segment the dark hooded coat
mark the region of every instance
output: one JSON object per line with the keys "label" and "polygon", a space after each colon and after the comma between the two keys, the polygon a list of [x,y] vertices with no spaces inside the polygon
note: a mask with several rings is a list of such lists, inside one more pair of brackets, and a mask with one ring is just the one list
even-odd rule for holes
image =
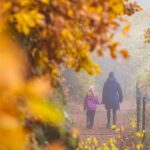
{"label": "dark hooded coat", "polygon": [[106,82],[104,84],[102,96],[102,102],[105,106],[106,109],[116,109],[116,110],[120,108],[120,107],[119,103],[122,102],[123,98],[122,91],[120,85],[115,78],[116,77],[111,77],[109,78],[108,78]]}

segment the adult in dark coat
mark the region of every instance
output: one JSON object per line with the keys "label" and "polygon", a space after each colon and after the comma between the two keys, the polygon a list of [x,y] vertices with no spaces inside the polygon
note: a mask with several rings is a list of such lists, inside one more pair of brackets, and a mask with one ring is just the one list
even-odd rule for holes
{"label": "adult in dark coat", "polygon": [[103,89],[102,98],[102,103],[104,104],[107,111],[107,125],[105,126],[110,127],[111,125],[111,110],[113,113],[113,124],[116,125],[117,117],[117,113],[116,115],[118,108],[119,110],[120,106],[119,104],[123,101],[123,97],[122,92],[120,85],[116,79],[113,72],[111,72],[110,71],[109,76],[107,80],[104,85]]}

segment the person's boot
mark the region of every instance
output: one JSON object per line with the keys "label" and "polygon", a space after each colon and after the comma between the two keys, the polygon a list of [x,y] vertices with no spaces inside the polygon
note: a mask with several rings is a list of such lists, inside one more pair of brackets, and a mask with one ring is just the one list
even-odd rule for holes
{"label": "person's boot", "polygon": [[111,128],[111,127],[110,123],[107,123],[106,126],[106,128]]}
{"label": "person's boot", "polygon": [[90,129],[92,129],[93,125],[94,124],[90,124],[89,130]]}
{"label": "person's boot", "polygon": [[86,127],[87,127],[88,130],[90,127],[90,123],[88,122]]}

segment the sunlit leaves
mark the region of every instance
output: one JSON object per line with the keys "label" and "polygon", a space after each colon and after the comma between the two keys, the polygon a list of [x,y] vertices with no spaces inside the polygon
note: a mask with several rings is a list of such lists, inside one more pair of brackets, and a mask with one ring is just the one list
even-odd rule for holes
{"label": "sunlit leaves", "polygon": [[44,16],[37,11],[38,10],[26,11],[25,10],[23,11],[24,10],[20,11],[21,12],[17,13],[13,16],[12,17],[12,21],[13,19],[16,23],[16,26],[19,32],[21,32],[25,34],[26,35],[28,35],[30,32],[31,28],[35,27],[38,23],[40,25],[43,20],[44,20]]}
{"label": "sunlit leaves", "polygon": [[[20,38],[20,33],[22,34],[24,41],[27,41],[28,49],[31,53],[36,49],[36,52],[32,60],[36,67],[37,74],[42,74],[46,71],[51,72],[56,72],[53,66],[57,66],[61,63],[68,67],[75,68],[75,70],[85,69],[88,73],[92,74],[88,66],[94,70],[96,70],[95,65],[91,65],[91,53],[88,52],[94,51],[98,48],[97,52],[100,56],[105,54],[105,50],[108,49],[110,50],[112,58],[116,58],[118,51],[118,46],[114,47],[116,48],[110,46],[113,40],[115,31],[119,29],[120,25],[118,22],[124,22],[125,17],[123,16],[126,14],[132,14],[141,9],[136,3],[129,3],[125,0],[119,0],[97,1],[92,0],[87,2],[88,1],[77,1],[61,0],[62,1],[55,0],[51,1],[51,0],[30,0],[14,0],[16,1],[7,0],[8,4],[3,8],[7,8],[3,12],[7,17],[7,21],[11,24],[13,28],[16,28],[16,33]],[[126,37],[126,32],[129,28],[125,21],[125,26],[122,32],[122,36]],[[44,59],[41,59],[40,53],[45,52]],[[53,77],[57,74],[50,73]],[[84,49],[82,45],[87,45]],[[99,71],[91,71],[94,72],[100,72],[100,68]]]}
{"label": "sunlit leaves", "polygon": [[23,0],[20,2],[21,6],[27,6],[31,4],[31,1],[29,0]]}
{"label": "sunlit leaves", "polygon": [[51,0],[41,0],[42,2],[48,4],[50,1]]}
{"label": "sunlit leaves", "polygon": [[72,128],[71,133],[72,137],[77,138],[79,137],[80,133],[78,129],[74,128]]}
{"label": "sunlit leaves", "polygon": [[132,25],[128,24],[127,25],[123,27],[122,31],[125,32],[130,30],[131,26]]}
{"label": "sunlit leaves", "polygon": [[123,49],[119,52],[122,54],[123,58],[127,59],[128,57],[129,59],[129,52],[127,50]]}
{"label": "sunlit leaves", "polygon": [[31,97],[36,97],[34,96],[39,97],[47,97],[51,95],[52,93],[53,92],[48,90],[51,88],[50,83],[47,79],[40,77],[42,78],[36,78],[26,83],[25,87],[23,87],[23,91],[25,92],[26,96]]}
{"label": "sunlit leaves", "polygon": [[131,26],[132,25],[128,24],[126,25],[122,28],[122,29],[120,33],[120,36],[124,38],[128,38],[127,31],[129,31]]}
{"label": "sunlit leaves", "polygon": [[45,100],[40,100],[37,99],[33,100],[27,101],[28,106],[30,111],[29,114],[31,113],[31,117],[33,117],[33,118],[41,120],[55,125],[59,125],[63,123],[63,111],[59,110],[61,109],[56,107],[58,106],[53,105],[49,102]]}
{"label": "sunlit leaves", "polygon": [[[4,34],[0,34],[0,73],[1,71],[0,78],[0,119],[0,149],[7,150],[21,150],[26,149],[29,145],[29,137],[30,133],[25,130],[24,124],[27,116],[29,120],[30,119],[36,119],[42,122],[45,122],[54,126],[58,125],[63,124],[64,119],[64,115],[63,110],[59,107],[55,105],[50,101],[44,99],[44,97],[48,99],[52,92],[49,80],[46,75],[43,77],[30,78],[29,80],[26,76],[28,72],[26,72],[27,66],[26,57],[25,53],[23,53],[21,48],[16,41],[11,39]],[[5,139],[4,137],[5,134]]]}
{"label": "sunlit leaves", "polygon": [[124,5],[120,3],[116,4],[115,2],[115,6],[114,4],[112,8],[115,13],[119,14],[123,14],[124,12]]}
{"label": "sunlit leaves", "polygon": [[[6,150],[4,149],[8,150],[6,149],[13,150],[19,150],[24,149],[25,145],[26,147],[28,143],[27,142],[27,138],[28,138],[26,134],[21,125],[21,122],[18,121],[16,117],[9,116],[8,114],[0,114],[1,119],[0,122],[0,148]],[[5,139],[4,137],[5,134]]]}
{"label": "sunlit leaves", "polygon": [[[14,42],[14,41],[9,40],[6,38],[8,37],[3,34],[2,35],[0,34],[0,68],[0,73],[1,71],[0,78],[0,87],[4,89],[11,90],[13,91],[17,89],[22,85],[22,81],[24,70],[25,68],[20,64],[23,63],[22,57],[23,59],[23,55],[21,51],[18,52],[19,46],[16,46]],[[15,58],[19,57],[18,58],[18,59]],[[20,63],[17,62],[20,61]]]}
{"label": "sunlit leaves", "polygon": [[[117,136],[111,137],[111,138],[107,140],[107,142],[100,144],[97,138],[95,137],[88,137],[84,140],[80,141],[78,148],[78,150],[88,149],[89,150],[94,150],[92,149],[101,150],[118,150],[122,149],[127,150],[131,149],[140,150],[144,150],[145,148],[145,146],[143,142],[142,141],[144,140],[142,140],[145,133],[145,131],[141,131],[137,132],[134,130],[134,131],[130,133],[127,130],[129,129],[124,130],[124,127],[118,128],[115,127],[117,126],[112,126],[112,129],[117,129],[117,131],[115,131],[117,134]],[[135,134],[135,135],[133,134],[134,132]]]}

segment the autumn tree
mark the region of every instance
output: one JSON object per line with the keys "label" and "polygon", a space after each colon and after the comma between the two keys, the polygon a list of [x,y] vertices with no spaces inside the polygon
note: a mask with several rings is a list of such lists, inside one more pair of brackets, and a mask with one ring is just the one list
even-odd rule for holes
{"label": "autumn tree", "polygon": [[125,25],[122,30],[122,34],[125,34],[125,30],[129,27],[124,16],[133,14],[141,8],[135,3],[129,3],[125,0],[105,0],[107,1],[97,0],[88,1],[82,0],[38,0],[6,0],[2,1],[1,8],[1,14],[7,18],[6,22],[9,24],[10,32],[13,32],[13,36],[20,40],[24,46],[30,58],[30,62],[34,68],[35,74],[42,74],[49,70],[50,74],[55,76],[58,70],[58,65],[62,63],[68,67],[74,68],[77,70],[84,69],[91,74],[96,73],[100,73],[99,66],[93,63],[90,57],[90,53],[95,50],[99,55],[103,55],[106,49],[110,51],[110,55],[114,58],[116,58],[118,52],[122,54],[125,58],[127,55],[125,50],[116,51],[119,44],[118,42],[114,40],[114,33],[118,30],[120,26],[120,22],[124,22]]}
{"label": "autumn tree", "polygon": [[147,28],[145,31],[144,35],[145,39],[145,43],[150,43],[150,28]]}
{"label": "autumn tree", "polygon": [[[144,54],[143,51],[140,51],[136,52],[135,50],[136,55],[136,59],[137,58],[135,63],[137,67],[135,73],[136,71],[137,77],[138,78],[142,81],[144,85],[149,87],[150,83],[150,60],[149,62],[150,58],[149,60],[150,56],[149,49],[145,48],[144,50],[145,50]],[[144,41],[143,41],[146,48],[146,45],[149,45],[150,41],[150,28],[147,28],[144,32]],[[144,58],[144,62],[143,60]],[[139,62],[140,60],[140,64]]]}

